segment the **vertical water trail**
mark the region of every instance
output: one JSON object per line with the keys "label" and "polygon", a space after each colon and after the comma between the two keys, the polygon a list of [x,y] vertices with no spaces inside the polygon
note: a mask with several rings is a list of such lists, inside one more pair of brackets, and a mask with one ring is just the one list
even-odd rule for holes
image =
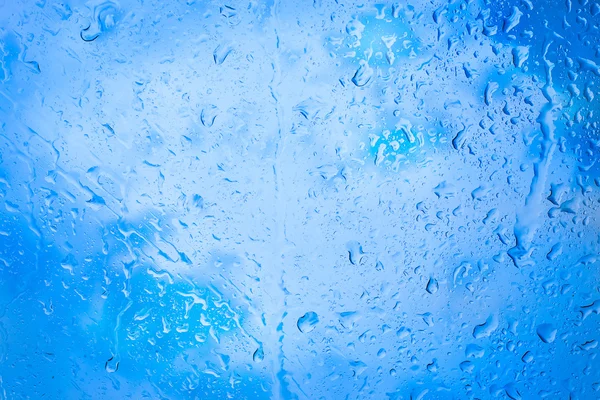
{"label": "vertical water trail", "polygon": [[120,362],[120,353],[119,336],[121,325],[121,320],[123,316],[129,309],[133,305],[133,301],[129,299],[126,305],[121,309],[116,318],[116,322],[113,331],[114,338],[114,342],[112,346],[112,354],[110,358],[106,361],[105,366],[105,370],[110,373],[117,372]]}
{"label": "vertical water trail", "polygon": [[[285,200],[281,198],[284,185],[282,177],[282,155],[284,148],[284,137],[283,133],[284,121],[284,111],[280,99],[281,95],[279,91],[282,80],[282,74],[279,56],[280,45],[278,9],[280,0],[274,0],[271,10],[271,16],[276,42],[272,58],[272,64],[273,76],[269,84],[270,93],[275,102],[275,112],[277,120],[277,134],[275,148],[275,157],[273,165],[273,177],[275,186],[274,195],[274,202],[275,234],[272,271],[271,279],[277,280],[278,290],[269,290],[269,295],[277,298],[272,299],[271,324],[277,320],[277,327],[273,335],[266,343],[267,352],[266,356],[271,360],[271,370],[274,371],[273,382],[274,386],[271,395],[272,399],[286,398],[291,400],[298,397],[289,390],[288,374],[284,365],[286,359],[283,348],[283,341],[285,337],[284,326],[284,320],[287,315],[286,308],[286,292],[284,280],[285,273],[284,254],[284,249],[287,241],[285,235]],[[279,273],[278,278],[272,275]]]}
{"label": "vertical water trail", "polygon": [[540,224],[540,214],[542,210],[543,195],[547,180],[549,167],[556,148],[555,127],[555,113],[560,107],[555,98],[556,93],[553,87],[552,72],[554,65],[547,57],[549,48],[554,41],[546,37],[544,45],[543,58],[545,65],[546,82],[542,90],[543,96],[547,101],[542,108],[537,120],[542,134],[540,157],[533,165],[534,173],[530,186],[530,190],[525,200],[525,204],[517,213],[514,231],[516,245],[507,252],[517,268],[525,267],[534,263],[530,257],[533,250],[534,239]]}

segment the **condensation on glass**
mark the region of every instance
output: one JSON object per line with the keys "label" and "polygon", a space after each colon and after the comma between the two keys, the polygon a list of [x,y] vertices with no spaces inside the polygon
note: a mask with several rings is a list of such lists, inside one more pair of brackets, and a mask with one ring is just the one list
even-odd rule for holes
{"label": "condensation on glass", "polygon": [[0,399],[539,399],[600,399],[600,163],[599,102],[600,78],[600,3],[596,0],[444,0],[388,2],[309,0],[250,1],[158,0],[0,0]]}

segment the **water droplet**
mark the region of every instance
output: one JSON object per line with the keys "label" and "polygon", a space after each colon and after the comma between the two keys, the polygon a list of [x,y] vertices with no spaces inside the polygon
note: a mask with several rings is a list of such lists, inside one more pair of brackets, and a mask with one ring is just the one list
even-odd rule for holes
{"label": "water droplet", "polygon": [[346,246],[348,251],[348,253],[350,262],[354,265],[358,265],[362,259],[362,257],[364,253],[362,247],[359,242],[355,241],[349,241]]}
{"label": "water droplet", "polygon": [[365,29],[365,25],[360,22],[360,21],[356,19],[352,19],[346,26],[346,32],[350,35],[354,36],[359,39],[363,38],[362,37],[362,33],[363,33]]}
{"label": "water droplet", "polygon": [[426,291],[431,294],[435,294],[438,290],[439,289],[439,285],[437,280],[433,278],[430,278],[428,282],[426,287]]}
{"label": "water droplet", "polygon": [[521,394],[520,393],[512,382],[506,385],[505,385],[504,389],[507,396],[512,400],[521,400],[522,398]]}
{"label": "water droplet", "polygon": [[344,312],[339,313],[339,321],[341,325],[345,328],[349,329],[353,329],[358,321],[363,317],[358,312],[354,311],[346,311]]}
{"label": "water droplet", "polygon": [[361,59],[359,67],[352,78],[352,82],[358,87],[362,87],[366,85],[370,82],[373,75],[373,69],[369,65],[367,61]]}
{"label": "water droplet", "polygon": [[523,14],[519,9],[518,7],[514,6],[511,14],[506,20],[505,18],[504,27],[504,32],[508,33],[518,25]]}
{"label": "water droplet", "polygon": [[551,250],[547,253],[546,258],[551,261],[553,261],[562,254],[562,244],[559,242],[552,246]]}
{"label": "water droplet", "polygon": [[438,366],[437,359],[433,359],[432,362],[427,365],[427,369],[429,372],[436,373],[438,370]]}
{"label": "water droplet", "polygon": [[220,7],[220,13],[223,17],[227,18],[231,18],[236,16],[237,14],[237,12],[235,8],[231,6],[227,5]]}
{"label": "water droplet", "polygon": [[527,351],[527,352],[523,354],[522,358],[521,358],[524,363],[529,363],[533,362],[534,358],[532,353],[529,351]]}
{"label": "water droplet", "polygon": [[263,361],[264,359],[264,351],[262,345],[257,349],[256,349],[254,353],[253,354],[253,361],[257,363],[259,363]]}
{"label": "water droplet", "polygon": [[488,337],[498,328],[498,324],[499,322],[497,317],[494,313],[487,318],[485,323],[476,326],[473,330],[473,337],[477,339]]}
{"label": "water droplet", "polygon": [[455,196],[455,189],[454,185],[450,184],[445,181],[443,181],[434,188],[434,192],[438,198],[442,198],[447,199],[451,198]]}
{"label": "water droplet", "polygon": [[470,130],[471,130],[471,126],[465,126],[463,125],[464,128],[458,132],[452,140],[452,145],[454,149],[458,150],[464,147],[471,135]]}
{"label": "water droplet", "polygon": [[308,333],[314,330],[319,321],[318,315],[314,312],[308,312],[298,319],[297,324],[298,329],[303,333]]}
{"label": "water droplet", "polygon": [[308,120],[314,120],[321,112],[325,108],[326,104],[317,97],[311,97],[297,104],[293,109],[295,111],[300,113],[304,117]]}
{"label": "water droplet", "polygon": [[529,47],[527,46],[518,46],[512,49],[513,61],[515,67],[520,68],[522,67],[529,57]]}
{"label": "water droplet", "polygon": [[213,57],[215,65],[219,65],[223,64],[226,59],[233,49],[231,45],[227,43],[226,44],[222,44],[216,47],[213,53]]}
{"label": "water droplet", "polygon": [[215,105],[209,104],[202,109],[201,114],[201,123],[206,127],[212,127],[219,112],[218,108]]}
{"label": "water droplet", "polygon": [[481,358],[484,356],[485,352],[484,348],[478,345],[474,344],[470,344],[466,346],[465,351],[465,356],[468,358]]}
{"label": "water droplet", "polygon": [[89,42],[94,40],[104,32],[108,31],[114,27],[120,15],[120,8],[117,3],[110,1],[105,1],[95,6],[93,12],[93,19],[89,25],[80,32],[80,36],[84,41]]}
{"label": "water droplet", "polygon": [[105,366],[105,370],[109,373],[113,373],[118,371],[119,365],[119,361],[113,356],[106,361]]}
{"label": "water droplet", "polygon": [[496,82],[491,81],[487,84],[484,95],[485,104],[489,106],[492,104],[493,99],[493,95],[499,88],[499,84]]}
{"label": "water droplet", "polygon": [[474,369],[475,365],[470,361],[464,361],[460,363],[460,367],[462,371],[468,373],[472,373]]}
{"label": "water droplet", "polygon": [[545,343],[550,343],[554,342],[555,338],[556,338],[557,330],[554,326],[554,325],[549,323],[545,323],[537,326],[537,330],[536,331],[540,339]]}

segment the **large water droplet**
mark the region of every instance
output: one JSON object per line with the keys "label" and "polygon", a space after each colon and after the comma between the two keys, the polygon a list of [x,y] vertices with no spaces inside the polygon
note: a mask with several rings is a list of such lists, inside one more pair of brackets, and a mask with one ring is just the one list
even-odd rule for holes
{"label": "large water droplet", "polygon": [[219,111],[218,109],[215,105],[209,104],[202,109],[201,114],[201,122],[204,126],[209,127],[213,127],[214,123]]}
{"label": "large water droplet", "polygon": [[364,253],[362,247],[359,242],[355,241],[351,241],[346,244],[346,245],[350,262],[354,265],[358,265],[360,262]]}
{"label": "large water droplet", "polygon": [[523,354],[522,358],[521,358],[524,363],[529,363],[533,362],[534,356],[533,358],[533,354],[529,351],[527,351],[527,352]]}
{"label": "large water droplet", "polygon": [[298,329],[303,333],[308,333],[315,329],[316,326],[319,321],[318,315],[314,312],[308,312],[298,319],[297,324]]}
{"label": "large water droplet", "polygon": [[352,82],[358,87],[362,87],[366,85],[370,82],[373,75],[373,69],[369,65],[367,61],[361,60],[359,67],[352,78]]}
{"label": "large water droplet", "polygon": [[119,365],[119,361],[113,356],[106,361],[105,366],[105,370],[109,373],[113,373],[118,371]]}
{"label": "large water droplet", "polygon": [[117,3],[110,1],[105,1],[94,7],[93,15],[93,19],[86,29],[85,27],[80,33],[81,38],[85,41],[93,41],[101,34],[113,28],[119,18],[120,8]]}
{"label": "large water droplet", "polygon": [[262,362],[264,359],[264,351],[262,346],[261,345],[253,354],[253,361],[257,363]]}
{"label": "large water droplet", "polygon": [[439,285],[437,280],[433,278],[430,278],[427,284],[426,288],[427,292],[431,294],[435,294],[438,290],[439,289]]}
{"label": "large water droplet", "polygon": [[215,64],[219,65],[223,64],[226,59],[233,49],[231,45],[227,43],[226,44],[222,44],[216,47],[213,53],[213,57],[214,61]]}
{"label": "large water droplet", "polygon": [[473,337],[477,339],[487,337],[491,335],[498,327],[498,319],[496,315],[492,313],[487,319],[485,323],[476,326],[473,330]]}
{"label": "large water droplet", "polygon": [[539,324],[536,331],[540,339],[545,343],[550,343],[554,342],[555,338],[556,338],[557,330],[552,324],[549,323]]}

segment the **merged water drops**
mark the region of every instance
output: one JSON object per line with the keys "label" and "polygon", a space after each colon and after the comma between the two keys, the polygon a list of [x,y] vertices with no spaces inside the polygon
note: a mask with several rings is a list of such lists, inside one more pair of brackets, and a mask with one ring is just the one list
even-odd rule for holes
{"label": "merged water drops", "polygon": [[111,30],[116,24],[121,16],[120,5],[116,2],[108,0],[108,1],[97,2],[93,7],[93,13],[91,21],[87,27],[81,30],[80,36],[84,41],[89,42],[93,41],[99,37],[103,33]]}
{"label": "merged water drops", "polygon": [[492,314],[487,318],[485,322],[479,325],[475,326],[472,333],[475,339],[479,339],[489,337],[498,327],[499,323],[498,318],[496,314]]}

